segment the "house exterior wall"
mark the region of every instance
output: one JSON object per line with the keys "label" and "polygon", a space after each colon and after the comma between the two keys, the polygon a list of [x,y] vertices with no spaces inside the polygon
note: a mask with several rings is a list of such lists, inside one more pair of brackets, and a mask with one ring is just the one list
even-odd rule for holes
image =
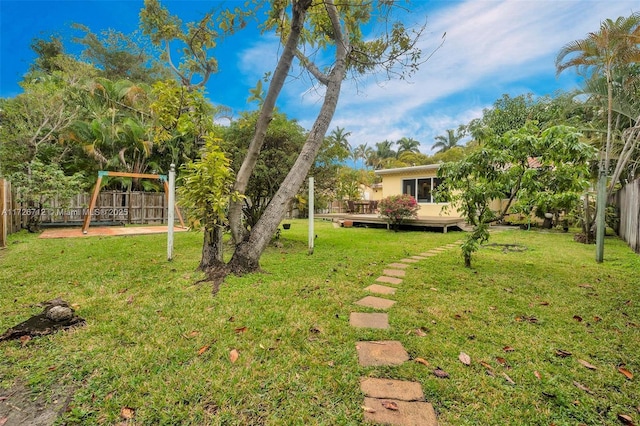
{"label": "house exterior wall", "polygon": [[[437,168],[432,167],[430,168],[411,167],[404,169],[395,169],[393,173],[389,173],[389,170],[381,172],[382,182],[382,199],[394,195],[401,195],[403,192],[403,181],[409,179],[424,179],[437,177]],[[420,210],[417,212],[419,217],[435,216],[448,217],[461,217],[460,213],[456,210],[443,211],[442,208],[449,205],[447,203],[425,202],[419,202]]]}

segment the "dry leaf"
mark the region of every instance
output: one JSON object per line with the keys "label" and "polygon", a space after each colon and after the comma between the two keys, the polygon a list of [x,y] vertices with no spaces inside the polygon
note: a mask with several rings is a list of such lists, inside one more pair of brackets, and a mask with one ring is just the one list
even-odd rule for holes
{"label": "dry leaf", "polygon": [[210,348],[210,345],[205,345],[199,349],[197,353],[198,355],[199,356],[203,354],[205,352]]}
{"label": "dry leaf", "polygon": [[577,388],[590,394],[593,394],[593,391],[592,391],[587,387],[583,385],[576,381],[573,382],[573,383]]}
{"label": "dry leaf", "polygon": [[424,365],[426,366],[430,366],[429,362],[422,358],[415,358],[414,361]]}
{"label": "dry leaf", "polygon": [[491,370],[494,368],[489,364],[483,361],[480,361],[480,364],[486,368],[486,369]]}
{"label": "dry leaf", "polygon": [[470,365],[471,364],[471,360],[469,355],[463,352],[461,352],[458,357],[461,362],[466,365]]}
{"label": "dry leaf", "polygon": [[24,335],[20,337],[21,346],[23,347],[32,339],[31,336],[27,335]]}
{"label": "dry leaf", "polygon": [[198,335],[199,333],[198,331],[194,330],[192,331],[187,335],[190,337],[194,337]]}
{"label": "dry leaf", "polygon": [[583,321],[582,317],[579,316],[579,315],[575,315],[574,314],[573,319],[579,322],[582,322]]}
{"label": "dry leaf", "polygon": [[234,363],[238,360],[239,356],[239,352],[235,349],[234,349],[230,351],[229,356],[231,363]]}
{"label": "dry leaf", "polygon": [[390,401],[382,401],[381,404],[384,408],[389,409],[387,410],[398,411],[399,409],[399,408],[396,402]]}
{"label": "dry leaf", "polygon": [[127,407],[122,407],[121,412],[120,414],[123,419],[128,419],[126,420],[133,419],[133,418],[135,414],[135,410],[133,408]]}
{"label": "dry leaf", "polygon": [[602,318],[598,316],[594,316],[594,318],[593,318],[595,322],[598,322],[602,320]]}
{"label": "dry leaf", "polygon": [[128,291],[128,288],[125,288],[118,291],[119,295],[120,294],[124,293]]}
{"label": "dry leaf", "polygon": [[557,349],[555,353],[556,356],[561,357],[568,357],[572,355],[572,353],[561,349]]}
{"label": "dry leaf", "polygon": [[238,334],[243,333],[247,331],[247,327],[246,326],[242,326],[244,327],[236,328],[234,331]]}
{"label": "dry leaf", "polygon": [[536,370],[535,372],[534,370],[534,375],[537,379],[541,380],[541,376],[539,372]]}
{"label": "dry leaf", "polygon": [[437,367],[433,372],[436,377],[441,378],[449,378],[449,374],[445,371]]}
{"label": "dry leaf", "polygon": [[417,329],[414,331],[416,335],[420,337],[424,337],[427,336],[427,332],[426,334],[422,329]]}
{"label": "dry leaf", "polygon": [[618,414],[618,418],[623,424],[633,426],[634,424],[633,420],[630,416],[623,414]]}
{"label": "dry leaf", "polygon": [[586,361],[579,359],[578,358],[578,362],[585,367],[592,370],[596,370],[597,368],[597,367],[593,365]]}
{"label": "dry leaf", "polygon": [[580,284],[579,287],[586,288],[594,288],[591,285],[587,284]]}
{"label": "dry leaf", "polygon": [[507,352],[511,352],[515,350],[514,348],[509,346],[505,346],[504,348],[503,346],[503,351]]}
{"label": "dry leaf", "polygon": [[507,382],[513,385],[517,384],[505,373],[502,373],[504,378],[505,378]]}
{"label": "dry leaf", "polygon": [[371,413],[375,413],[376,411],[376,410],[370,407],[364,406],[362,406],[362,409],[366,412]]}
{"label": "dry leaf", "polygon": [[504,366],[506,366],[508,365],[507,360],[501,357],[496,357],[496,361],[500,364]]}
{"label": "dry leaf", "polygon": [[132,303],[134,299],[133,295],[129,296],[129,297],[126,302],[127,304],[131,304]]}
{"label": "dry leaf", "polygon": [[544,301],[539,304],[542,306],[548,306],[549,304],[549,302],[545,301]]}
{"label": "dry leaf", "polygon": [[633,374],[625,368],[621,367],[619,367],[618,370],[620,373],[624,375],[627,379],[632,380],[633,378]]}
{"label": "dry leaf", "polygon": [[486,371],[485,369],[485,373],[490,376],[493,377],[495,377],[495,375],[492,370],[487,369]]}

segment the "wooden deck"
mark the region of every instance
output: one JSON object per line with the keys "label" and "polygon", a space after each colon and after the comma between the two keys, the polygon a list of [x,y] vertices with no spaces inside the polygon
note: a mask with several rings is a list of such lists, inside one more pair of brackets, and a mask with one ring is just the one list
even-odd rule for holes
{"label": "wooden deck", "polygon": [[[440,229],[443,233],[447,232],[449,228],[463,230],[465,223],[463,218],[453,217],[428,216],[423,216],[415,219],[407,219],[401,224],[401,229],[416,229],[429,230]],[[352,221],[354,227],[388,227],[387,223],[385,219],[375,214],[359,214],[334,213],[330,214],[314,214],[315,218],[330,219],[335,222],[343,224],[345,220]]]}

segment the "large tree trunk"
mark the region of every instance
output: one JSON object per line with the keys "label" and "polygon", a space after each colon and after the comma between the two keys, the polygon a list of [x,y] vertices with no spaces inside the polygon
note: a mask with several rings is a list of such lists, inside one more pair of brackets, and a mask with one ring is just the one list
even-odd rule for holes
{"label": "large tree trunk", "polygon": [[[283,86],[292,64],[304,24],[307,10],[312,5],[312,0],[299,0],[293,2],[291,29],[282,53],[275,70],[257,121],[254,135],[240,169],[237,174],[233,190],[241,194],[245,191],[258,159],[261,148],[264,142],[268,126],[271,120],[276,101]],[[243,241],[245,232],[242,222],[242,214],[243,200],[231,201],[228,214],[230,227],[234,243],[238,244]]]}
{"label": "large tree trunk", "polygon": [[338,48],[336,54],[337,59],[334,67],[327,81],[326,91],[323,104],[316,120],[294,165],[256,225],[251,231],[248,238],[238,244],[229,265],[231,272],[240,274],[259,270],[259,260],[270,241],[286,212],[289,200],[297,194],[315,160],[335,112],[342,83],[346,74],[346,59],[348,47],[345,43],[338,43]]}

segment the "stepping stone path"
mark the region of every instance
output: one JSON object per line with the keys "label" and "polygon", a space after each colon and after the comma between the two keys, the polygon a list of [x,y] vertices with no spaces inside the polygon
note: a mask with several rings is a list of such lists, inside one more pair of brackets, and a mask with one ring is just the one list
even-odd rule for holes
{"label": "stepping stone path", "polygon": [[[409,426],[407,425],[434,426],[439,425],[433,405],[425,401],[420,383],[417,382],[368,377],[361,379],[361,390],[364,396],[363,408],[365,421],[372,424]],[[359,362],[362,367],[375,366],[397,366],[411,359],[400,341],[360,341],[355,344]],[[406,269],[411,265],[460,245],[461,241],[446,245],[387,265],[389,269],[384,269],[383,274],[374,281],[391,285],[400,285],[406,275]],[[390,329],[388,313],[373,313],[351,312],[350,317],[350,325],[357,328]],[[355,302],[356,305],[381,310],[390,309],[396,302],[390,299],[374,296],[367,296]],[[376,284],[372,284],[363,290],[382,295],[394,295],[397,288]]]}

